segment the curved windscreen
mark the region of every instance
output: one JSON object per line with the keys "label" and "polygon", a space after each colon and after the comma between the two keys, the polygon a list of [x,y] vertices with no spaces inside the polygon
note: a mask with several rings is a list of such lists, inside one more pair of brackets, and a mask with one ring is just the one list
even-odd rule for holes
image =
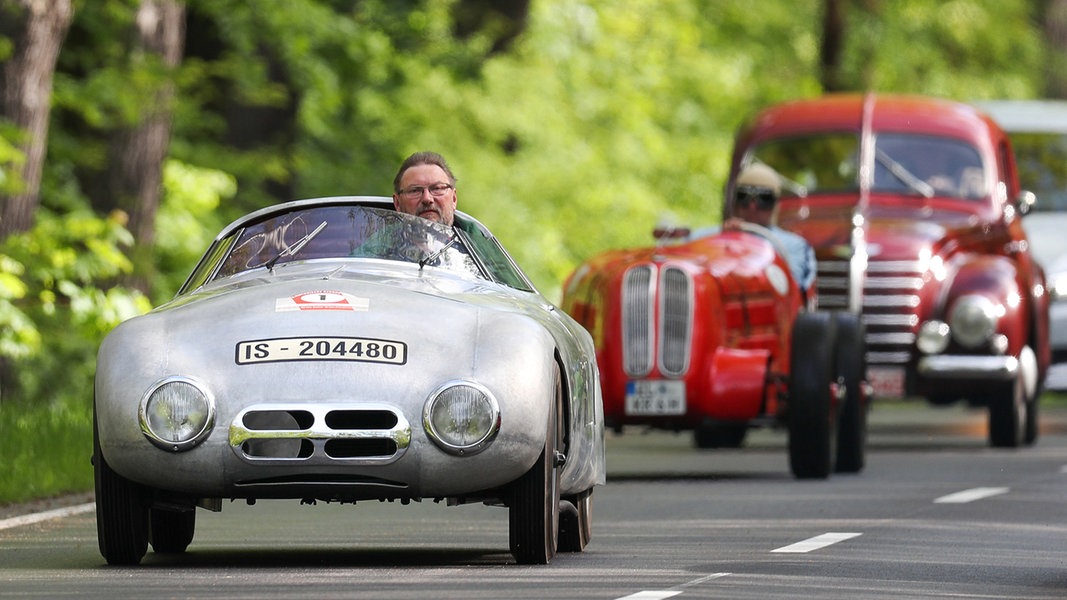
{"label": "curved windscreen", "polygon": [[276,215],[238,229],[212,246],[182,290],[196,288],[210,280],[223,278],[254,269],[272,269],[289,262],[322,259],[351,258],[367,258],[410,263],[447,270],[469,276],[490,279],[473,254],[467,237],[456,228],[391,210],[363,206],[340,205],[336,206],[314,206]]}
{"label": "curved windscreen", "polygon": [[[872,191],[928,197],[935,196],[974,199],[985,197],[988,191],[986,178],[980,155],[971,145],[955,139],[931,136],[889,133],[879,133],[874,139]],[[783,196],[805,196],[821,193],[855,192],[859,190],[860,160],[859,136],[850,132],[787,138],[769,141],[757,147],[752,154],[753,160],[769,165],[783,177]]]}

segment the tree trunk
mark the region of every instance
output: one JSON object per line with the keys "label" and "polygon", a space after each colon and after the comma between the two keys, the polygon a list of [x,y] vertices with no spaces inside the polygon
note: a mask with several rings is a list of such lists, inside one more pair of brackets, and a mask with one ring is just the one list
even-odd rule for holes
{"label": "tree trunk", "polygon": [[[154,267],[150,260],[155,239],[155,221],[161,199],[163,166],[168,150],[175,92],[173,78],[166,77],[144,109],[140,122],[133,126],[116,132],[111,145],[108,177],[110,189],[118,205],[129,213],[128,227],[136,240],[132,255],[135,266],[134,277],[127,283],[147,294]],[[136,39],[133,53],[135,62],[148,56],[158,59],[163,66],[172,71],[180,64],[184,39],[185,6],[177,0],[142,0],[136,16]]]}
{"label": "tree trunk", "polygon": [[844,0],[824,0],[824,8],[822,26],[822,38],[820,48],[820,78],[823,91],[827,93],[842,91],[841,60],[845,36],[845,11]]}
{"label": "tree trunk", "polygon": [[1043,24],[1046,40],[1051,51],[1046,64],[1045,88],[1043,92],[1048,98],[1067,98],[1067,0],[1050,0],[1046,6],[1043,18]]}
{"label": "tree trunk", "polygon": [[0,34],[13,41],[13,55],[2,66],[0,74],[0,114],[21,130],[24,135],[15,145],[23,154],[25,159],[18,173],[17,190],[9,195],[0,195],[0,240],[12,234],[29,230],[33,225],[39,202],[39,191],[46,151],[54,69],[62,43],[73,17],[72,0],[0,0]]}

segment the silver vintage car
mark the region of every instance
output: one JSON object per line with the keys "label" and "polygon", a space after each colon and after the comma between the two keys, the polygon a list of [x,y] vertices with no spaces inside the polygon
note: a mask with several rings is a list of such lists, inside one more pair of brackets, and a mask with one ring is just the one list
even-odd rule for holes
{"label": "silver vintage car", "polygon": [[438,500],[454,505],[477,502],[509,508],[510,550],[519,564],[547,564],[557,551],[582,551],[591,536],[592,489],[605,481],[603,409],[593,344],[588,332],[539,294],[490,232],[471,216],[457,212],[454,228],[394,211],[388,197],[338,197],[295,201],[254,212],[227,226],[215,239],[173,300],[114,329],[100,346],[95,386],[94,463],[99,549],[109,564],[139,564],[150,545],[156,553],[183,553],[193,539],[196,508],[219,511],[224,499],[290,499],[331,502]]}

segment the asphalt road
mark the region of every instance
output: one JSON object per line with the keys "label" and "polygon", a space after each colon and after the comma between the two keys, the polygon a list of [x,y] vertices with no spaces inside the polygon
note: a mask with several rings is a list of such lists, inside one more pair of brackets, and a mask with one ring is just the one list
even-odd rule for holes
{"label": "asphalt road", "polygon": [[986,446],[984,413],[961,408],[937,409],[919,405],[880,405],[873,411],[867,468],[860,475],[838,476],[826,481],[795,481],[788,475],[784,432],[757,431],[742,450],[696,451],[687,435],[633,431],[608,437],[609,483],[595,492],[594,537],[585,553],[560,555],[547,567],[516,566],[508,552],[507,511],[495,507],[381,504],[301,506],[289,500],[226,505],[222,513],[199,512],[196,538],[185,556],[148,555],[140,568],[108,568],[97,552],[92,505],[76,505],[69,515],[37,520],[26,516],[0,520],[0,597],[245,598],[542,598],[577,599],[814,598],[823,599],[904,598],[1067,599],[1067,409],[1043,409],[1041,438],[1034,448],[997,451]]}

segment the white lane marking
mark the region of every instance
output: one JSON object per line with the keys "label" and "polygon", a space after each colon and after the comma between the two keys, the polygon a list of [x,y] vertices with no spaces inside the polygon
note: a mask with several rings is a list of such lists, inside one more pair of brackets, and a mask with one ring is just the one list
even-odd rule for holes
{"label": "white lane marking", "polygon": [[1010,488],[1004,487],[980,487],[961,491],[934,499],[934,503],[966,503],[993,496],[1003,494],[1008,492]]}
{"label": "white lane marking", "polygon": [[773,553],[806,553],[862,535],[861,533],[834,532],[829,532],[789,545],[772,550]]}
{"label": "white lane marking", "polygon": [[[629,595],[615,600],[658,600],[675,596],[681,594],[681,591],[665,590],[646,591],[648,590]],[[728,572],[721,572],[707,575],[675,586],[677,588],[683,588],[695,586],[711,580],[718,579],[732,574]]]}
{"label": "white lane marking", "polygon": [[682,588],[695,586],[708,581],[725,577],[732,574],[729,572],[722,572],[718,573],[713,573],[679,585],[674,587]]}
{"label": "white lane marking", "polygon": [[12,528],[31,524],[43,521],[71,516],[95,510],[95,502],[78,505],[36,513],[0,520],[0,530]]}
{"label": "white lane marking", "polygon": [[1063,467],[1062,465],[1059,471],[1062,475],[1063,474],[1067,473],[1067,465],[1064,465]]}

